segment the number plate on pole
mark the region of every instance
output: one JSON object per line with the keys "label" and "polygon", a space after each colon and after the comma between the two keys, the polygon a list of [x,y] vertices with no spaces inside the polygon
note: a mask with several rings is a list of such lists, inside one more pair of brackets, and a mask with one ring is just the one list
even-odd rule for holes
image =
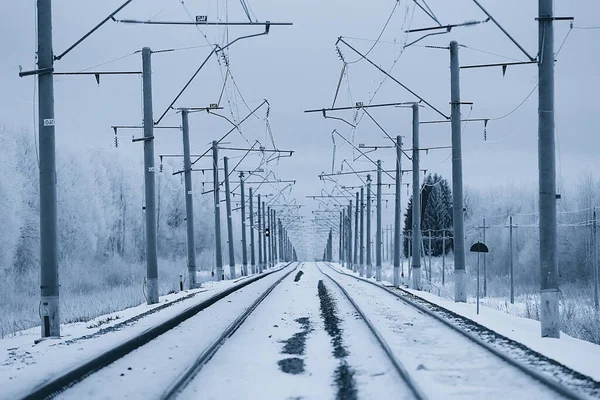
{"label": "number plate on pole", "polygon": [[207,16],[205,15],[198,15],[200,16],[196,16],[196,22],[199,23],[206,23],[207,21]]}

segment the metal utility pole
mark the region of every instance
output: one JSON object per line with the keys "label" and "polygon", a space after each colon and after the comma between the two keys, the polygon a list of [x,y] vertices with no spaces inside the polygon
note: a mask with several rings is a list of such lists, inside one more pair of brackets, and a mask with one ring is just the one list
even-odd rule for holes
{"label": "metal utility pole", "polygon": [[365,188],[361,187],[360,196],[360,252],[359,256],[360,260],[360,269],[359,274],[361,277],[365,274],[364,267],[365,267],[364,262],[364,234],[365,236],[364,227],[364,189]]}
{"label": "metal utility pole", "polygon": [[268,207],[268,223],[269,231],[268,244],[269,262],[269,266],[271,269],[274,265],[273,243],[274,228],[273,225],[273,213],[271,207]]}
{"label": "metal utility pole", "polygon": [[401,167],[402,145],[402,139],[400,135],[397,135],[396,142],[396,170],[395,213],[394,224],[395,222],[394,230],[395,234],[394,237],[393,282],[394,287],[400,287],[400,269],[401,245],[402,241],[401,240],[401,197],[402,175]]}
{"label": "metal utility pole", "polygon": [[255,240],[254,229],[255,231],[254,222],[253,197],[253,190],[251,187],[249,190],[249,202],[250,224],[250,248],[251,264],[251,268],[252,274],[256,273],[255,246]]}
{"label": "metal utility pole", "polygon": [[597,315],[599,311],[599,291],[598,282],[599,278],[598,273],[598,260],[597,237],[597,222],[596,209],[594,206],[593,215],[593,258],[594,280],[594,301],[595,311]]}
{"label": "metal utility pole", "polygon": [[429,263],[428,267],[429,271],[429,281],[433,283],[432,272],[432,232],[430,229],[428,232],[428,253]]}
{"label": "metal utility pole", "polygon": [[145,46],[142,50],[143,76],[143,113],[144,137],[145,195],[146,217],[146,252],[147,274],[147,305],[157,304],[159,300],[158,285],[157,237],[155,193],[154,138],[153,130],[154,126],[152,101],[151,58],[152,50]]}
{"label": "metal utility pole", "polygon": [[258,211],[257,215],[258,227],[258,235],[257,233],[258,241],[258,272],[263,272],[264,268],[264,263],[262,242],[263,238],[262,239],[263,233],[262,235],[263,230],[261,214],[261,196],[259,193],[257,197],[258,205]]}
{"label": "metal utility pole", "polygon": [[445,228],[442,232],[442,279],[442,286],[446,285],[445,284],[445,260],[446,250],[445,246],[446,236]]}
{"label": "metal utility pole", "polygon": [[357,272],[358,267],[359,237],[358,239],[359,233],[359,192],[356,192],[355,213],[354,245],[353,266],[353,272]]}
{"label": "metal utility pole", "polygon": [[263,232],[264,237],[263,238],[263,268],[267,270],[269,263],[268,265],[269,260],[267,250],[267,242],[266,231],[268,228],[268,221],[266,218],[267,212],[265,203],[263,200],[262,207]]}
{"label": "metal utility pole", "polygon": [[[57,206],[56,183],[55,132],[54,97],[54,81],[52,72],[38,73],[39,100],[38,104],[39,120],[39,168],[40,190],[40,239],[41,251],[40,255],[41,267],[40,293],[41,337],[60,337],[60,312],[57,243]],[[38,70],[52,70],[54,62],[52,32],[51,1],[37,1],[38,57]]]}
{"label": "metal utility pole", "polygon": [[455,289],[455,302],[467,302],[466,282],[465,247],[463,199],[463,191],[461,119],[460,76],[459,53],[459,43],[453,40],[450,44],[451,72],[451,116],[452,138],[453,212],[454,238],[454,249]]}
{"label": "metal utility pole", "polygon": [[[483,253],[483,296],[487,298],[487,272],[486,257],[486,253]],[[485,245],[486,241],[486,230],[487,228],[485,215],[483,218],[483,242]]]}
{"label": "metal utility pole", "polygon": [[539,177],[539,224],[541,276],[541,310],[540,317],[542,337],[560,338],[559,314],[559,296],[557,242],[557,206],[555,155],[554,84],[554,25],[553,0],[539,0],[539,79],[539,109],[538,155]]}
{"label": "metal utility pole", "polygon": [[193,199],[192,177],[190,151],[189,126],[189,119],[188,117],[189,111],[186,109],[181,110],[182,116],[183,143],[184,163],[184,177],[185,189],[186,211],[187,243],[188,269],[188,288],[193,290],[196,286],[196,254],[194,228]]}
{"label": "metal utility pole", "polygon": [[247,246],[246,235],[246,225],[245,202],[244,177],[244,173],[240,171],[240,180],[241,202],[241,213],[242,245],[242,274],[246,277],[248,274]]}
{"label": "metal utility pole", "polygon": [[382,277],[381,275],[382,269],[382,226],[381,222],[382,218],[381,207],[381,177],[382,171],[381,164],[381,160],[377,160],[377,202],[376,237],[376,281],[381,281]]}
{"label": "metal utility pole", "polygon": [[367,196],[366,217],[367,221],[366,234],[366,238],[367,242],[366,247],[366,258],[367,268],[366,277],[371,279],[372,275],[372,269],[371,252],[372,248],[371,243],[372,243],[371,232],[371,176],[367,174]]}
{"label": "metal utility pole", "polygon": [[348,206],[347,221],[348,231],[347,235],[348,244],[347,248],[348,258],[348,269],[353,270],[352,247],[352,239],[353,241],[352,232],[352,201],[351,199]]}
{"label": "metal utility pole", "polygon": [[215,215],[215,242],[216,264],[216,271],[217,281],[220,281],[224,279],[223,270],[223,265],[221,243],[220,205],[219,185],[218,162],[218,142],[214,140],[212,144],[213,162],[213,183]]}
{"label": "metal utility pole", "polygon": [[509,234],[510,256],[510,300],[511,304],[514,304],[514,271],[513,240],[513,218],[514,217],[510,216],[509,221]]}
{"label": "metal utility pole", "polygon": [[420,221],[420,189],[419,166],[419,105],[415,102],[412,107],[413,113],[413,136],[412,165],[413,169],[412,173],[413,183],[412,214],[412,256],[411,265],[413,277],[412,278],[413,289],[422,290],[421,274],[420,245],[421,240]]}

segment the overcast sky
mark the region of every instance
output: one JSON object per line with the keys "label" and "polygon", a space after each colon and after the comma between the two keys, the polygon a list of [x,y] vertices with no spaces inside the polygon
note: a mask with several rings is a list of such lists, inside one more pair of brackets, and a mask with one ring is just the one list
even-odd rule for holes
{"label": "overcast sky", "polygon": [[[237,42],[227,55],[232,75],[247,105],[254,109],[265,98],[271,103],[270,122],[277,148],[297,151],[292,159],[282,159],[277,168],[281,179],[298,179],[293,195],[300,204],[311,204],[304,196],[318,193],[325,187],[316,176],[323,171],[331,172],[332,148],[331,131],[336,129],[356,144],[390,144],[388,140],[368,118],[364,118],[355,131],[343,122],[323,119],[319,114],[303,114],[305,109],[331,107],[342,66],[334,45],[338,36],[344,36],[355,47],[366,52],[375,42],[396,3],[382,0],[282,1],[248,0],[253,16],[260,21],[293,22],[291,27],[272,27],[270,35]],[[483,123],[465,124],[463,137],[464,185],[479,189],[516,182],[537,185],[537,91],[518,109],[537,84],[537,68],[533,65],[509,67],[505,77],[500,68],[462,71],[462,100],[475,102],[473,108],[463,107],[464,117],[492,119],[487,126],[487,142],[483,140]],[[418,34],[405,35],[403,29],[433,26],[433,22],[409,0],[400,0],[388,26],[368,57],[388,71],[398,57],[391,74],[445,113],[450,113],[449,51],[423,46],[447,46],[452,39],[461,42],[460,59],[462,65],[526,59],[524,55],[491,22],[468,28],[456,28],[449,34],[430,37],[403,51],[403,44],[419,38]],[[573,29],[556,60],[556,119],[558,171],[566,184],[576,182],[582,170],[598,171],[596,152],[600,145],[595,121],[600,74],[598,47],[600,29]],[[139,124],[141,120],[141,81],[139,77],[103,77],[99,87],[93,77],[55,77],[57,152],[64,146],[91,147],[99,151],[114,151],[111,124]],[[141,68],[141,54],[132,54],[146,45],[155,50],[204,46],[262,30],[258,27],[232,28],[179,26],[165,27],[109,23],[57,64],[56,71],[113,70],[137,71]],[[35,51],[35,0],[4,1],[0,7],[0,123],[9,127],[33,129],[33,78],[17,78],[18,66],[33,70]],[[190,15],[207,15],[209,20],[245,21],[246,17],[239,1],[206,0],[136,0],[119,14],[119,18],[189,21]],[[120,4],[123,0],[88,1],[58,0],[53,2],[54,51],[59,54]],[[210,50],[206,47],[153,55],[154,112],[157,119]],[[531,55],[537,55],[537,2],[516,0],[480,0]],[[365,61],[349,64],[336,105],[341,106],[370,101],[383,76]],[[175,106],[204,106],[218,101],[223,84],[223,68],[213,58]],[[443,25],[486,18],[471,0],[427,0]],[[203,152],[209,143],[230,129],[226,121],[203,113],[191,116],[192,152]],[[600,2],[592,0],[556,0],[556,16],[575,16],[574,28],[599,26]],[[403,134],[405,147],[411,147],[410,110],[386,107],[371,113],[391,135]],[[441,150],[422,155],[422,167],[451,178],[450,150]],[[221,102],[224,114],[241,119],[249,112],[230,80]],[[421,146],[450,145],[450,124],[422,126]],[[246,139],[251,143],[256,139],[271,147],[264,121],[266,109],[262,109],[242,127]],[[388,79],[378,91],[373,103],[415,101],[414,97]],[[157,131],[156,153],[181,152],[181,137],[178,131]],[[339,170],[342,159],[352,160],[356,153],[338,137],[334,170]],[[131,131],[123,134],[118,151],[141,154],[141,146],[130,143]],[[383,159],[385,168],[394,168],[394,150],[382,150],[369,156]],[[556,23],[556,50],[569,31],[569,22]],[[179,115],[171,111],[163,122],[167,125],[179,125]],[[358,59],[349,48],[339,45],[347,63]],[[424,108],[421,115],[422,121],[440,118],[431,109]],[[248,145],[238,133],[230,138],[233,145]],[[354,114],[350,111],[336,114],[351,121]],[[246,164],[250,169],[260,161],[253,157]],[[358,179],[346,178],[342,184],[355,185]],[[367,168],[369,163],[358,161],[354,167]]]}

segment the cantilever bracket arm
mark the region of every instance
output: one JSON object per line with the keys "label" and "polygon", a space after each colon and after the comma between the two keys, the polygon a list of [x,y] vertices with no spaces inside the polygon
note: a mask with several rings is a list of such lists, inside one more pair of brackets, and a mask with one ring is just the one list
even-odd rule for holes
{"label": "cantilever bracket arm", "polygon": [[336,45],[340,42],[344,43],[346,46],[363,58],[382,73],[399,85],[411,94],[416,97],[433,110],[439,114],[445,119],[449,119],[451,118],[442,112],[437,108],[420,96],[397,79],[384,70],[365,55],[356,49],[347,42],[341,37],[339,37],[336,43]]}
{"label": "cantilever bracket arm", "polygon": [[223,51],[238,41],[245,39],[266,35],[268,35],[271,23],[265,23],[265,32],[249,35],[241,36],[235,39],[224,46],[215,45],[213,49],[188,81],[169,105],[160,117],[155,124],[159,124],[161,121],[172,108],[177,101],[183,94],[194,80],[201,70],[203,68],[213,55]]}

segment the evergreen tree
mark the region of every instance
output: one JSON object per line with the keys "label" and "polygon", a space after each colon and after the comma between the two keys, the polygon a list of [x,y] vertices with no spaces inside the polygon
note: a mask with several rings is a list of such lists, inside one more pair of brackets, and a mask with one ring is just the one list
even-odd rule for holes
{"label": "evergreen tree", "polygon": [[[428,235],[432,236],[431,244],[432,254],[435,256],[441,256],[443,249],[442,237],[444,229],[446,232],[446,252],[449,252],[453,247],[452,239],[447,239],[452,236],[452,197],[450,188],[447,180],[436,174],[434,175],[429,174],[426,178],[421,188],[421,197],[420,201],[421,215],[421,229],[425,252],[429,250],[429,244]],[[412,211],[413,201],[410,197],[405,217],[405,221],[404,232],[405,236],[404,243],[404,255],[408,256],[409,239],[408,238],[412,230]]]}

